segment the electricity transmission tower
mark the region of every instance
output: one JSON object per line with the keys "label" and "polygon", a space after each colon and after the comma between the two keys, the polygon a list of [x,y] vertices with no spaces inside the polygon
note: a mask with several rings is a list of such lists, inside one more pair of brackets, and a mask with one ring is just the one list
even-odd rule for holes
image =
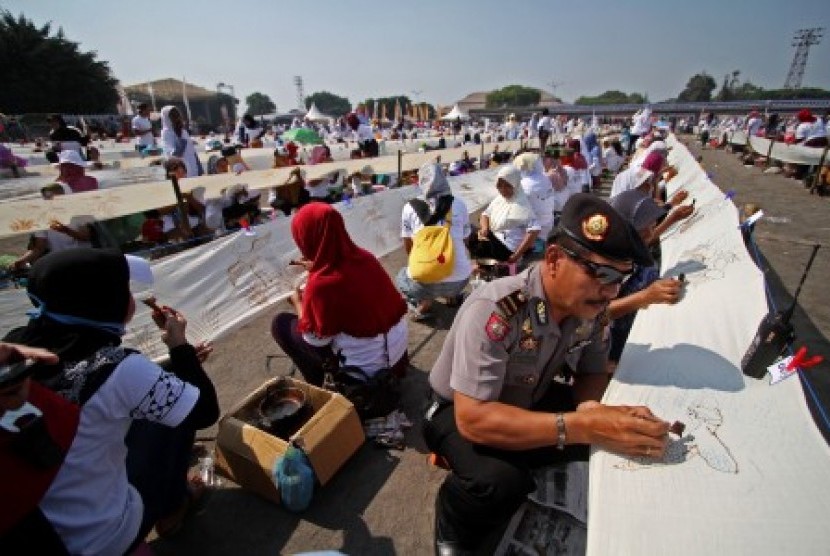
{"label": "electricity transmission tower", "polygon": [[824,28],[821,27],[817,28],[808,28],[797,30],[793,38],[792,46],[797,48],[784,85],[784,89],[800,89],[810,47],[819,43],[821,39]]}
{"label": "electricity transmission tower", "polygon": [[300,110],[304,111],[306,110],[305,103],[305,98],[303,80],[302,76],[295,76],[293,81],[296,88],[297,100],[297,105]]}
{"label": "electricity transmission tower", "polygon": [[561,81],[552,80],[546,83],[549,87],[550,87],[554,97],[556,97],[556,90],[565,83]]}

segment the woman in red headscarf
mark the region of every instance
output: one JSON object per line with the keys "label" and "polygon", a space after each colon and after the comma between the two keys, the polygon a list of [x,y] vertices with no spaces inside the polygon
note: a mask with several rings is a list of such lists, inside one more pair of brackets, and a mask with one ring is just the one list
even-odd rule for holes
{"label": "woman in red headscarf", "polygon": [[342,215],[334,207],[321,203],[313,203],[303,207],[295,214],[291,226],[292,235],[303,257],[299,262],[309,271],[307,283],[293,293],[290,300],[297,313],[279,313],[272,322],[272,334],[275,340],[298,367],[308,383],[320,386],[323,382],[325,362],[335,355],[341,367],[358,367],[370,378],[383,369],[390,369],[396,376],[403,376],[408,365],[406,303],[389,276],[374,256],[354,243],[347,232]]}

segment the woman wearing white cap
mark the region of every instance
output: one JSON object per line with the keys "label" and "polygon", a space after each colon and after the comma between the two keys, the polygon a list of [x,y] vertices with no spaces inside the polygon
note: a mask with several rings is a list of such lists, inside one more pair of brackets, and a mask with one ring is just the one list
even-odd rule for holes
{"label": "woman wearing white cap", "polygon": [[517,263],[527,251],[532,248],[542,228],[521,186],[521,172],[511,165],[505,165],[498,172],[496,182],[498,194],[490,203],[480,216],[480,228],[477,234],[470,235],[469,248],[472,255],[477,258],[491,258],[511,263]]}

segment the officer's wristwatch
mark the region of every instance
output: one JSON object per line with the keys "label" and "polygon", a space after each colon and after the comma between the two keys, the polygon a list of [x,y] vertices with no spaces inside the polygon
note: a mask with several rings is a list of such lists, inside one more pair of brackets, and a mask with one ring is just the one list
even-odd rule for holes
{"label": "officer's wristwatch", "polygon": [[564,418],[564,413],[556,413],[557,437],[557,441],[556,448],[560,450],[564,450],[565,445],[566,441],[566,430]]}

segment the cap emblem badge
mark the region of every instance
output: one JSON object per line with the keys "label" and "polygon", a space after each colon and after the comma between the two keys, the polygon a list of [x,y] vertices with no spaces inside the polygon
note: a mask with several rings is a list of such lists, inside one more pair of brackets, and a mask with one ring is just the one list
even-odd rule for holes
{"label": "cap emblem badge", "polygon": [[588,240],[595,241],[602,241],[605,239],[609,226],[607,217],[605,215],[597,213],[584,219],[582,223],[582,230],[583,234]]}

